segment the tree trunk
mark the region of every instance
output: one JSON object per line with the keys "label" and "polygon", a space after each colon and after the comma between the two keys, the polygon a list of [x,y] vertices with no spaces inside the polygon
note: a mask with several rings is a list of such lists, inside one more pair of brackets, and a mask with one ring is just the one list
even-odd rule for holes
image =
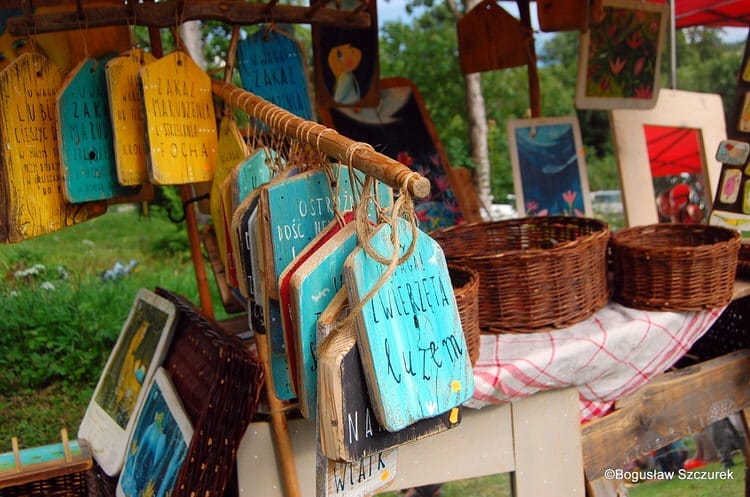
{"label": "tree trunk", "polygon": [[475,166],[475,187],[482,210],[488,209],[492,203],[489,154],[488,149],[488,130],[484,100],[481,87],[481,77],[480,73],[465,74],[465,87],[469,137],[470,154]]}
{"label": "tree trunk", "polygon": [[[481,85],[481,73],[473,73],[465,75],[465,89],[469,138],[469,149],[470,155],[475,165],[474,187],[485,218],[489,218],[489,210],[492,203],[490,165],[488,147],[488,130],[485,105]],[[465,12],[469,12],[481,0],[465,0]]]}
{"label": "tree trunk", "polygon": [[205,70],[207,67],[207,63],[202,48],[202,37],[200,21],[188,21],[181,24],[179,29],[181,41],[187,51],[198,66]]}

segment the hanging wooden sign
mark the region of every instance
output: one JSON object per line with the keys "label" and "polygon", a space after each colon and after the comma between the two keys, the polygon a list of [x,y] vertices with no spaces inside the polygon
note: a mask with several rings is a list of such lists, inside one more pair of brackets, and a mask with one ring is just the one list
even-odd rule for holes
{"label": "hanging wooden sign", "polygon": [[[389,431],[398,431],[417,421],[444,413],[468,400],[473,392],[473,374],[444,255],[438,243],[417,229],[413,253],[402,263],[357,316],[357,337],[371,399],[378,421]],[[349,303],[356,303],[373,288],[387,267],[359,248],[348,258],[345,268],[345,281],[349,294]],[[388,259],[397,249],[401,257],[412,243],[412,232],[408,222],[399,217],[399,247],[393,248],[390,224],[380,225],[371,240],[371,248]]]}
{"label": "hanging wooden sign", "polygon": [[268,294],[264,294],[263,314],[269,345],[271,369],[271,374],[276,395],[280,400],[290,400],[296,398],[296,392],[293,375],[290,364],[284,339],[284,333],[282,325],[281,308],[278,301],[269,298]]}
{"label": "hanging wooden sign", "polygon": [[[268,230],[262,238],[267,241],[268,252],[266,256],[270,269],[265,282],[266,290],[276,299],[278,295],[277,283],[282,271],[302,250],[334,217],[336,206],[340,213],[352,209],[355,203],[346,166],[332,165],[333,177],[339,191],[335,200],[326,173],[321,169],[313,170],[271,183],[262,190],[261,208],[263,215],[268,221]],[[379,183],[378,189],[379,205],[386,207],[392,202],[392,191],[386,185]],[[362,178],[362,173],[354,172],[358,177]]]}
{"label": "hanging wooden sign", "polygon": [[522,24],[519,20],[506,11],[493,0],[483,0],[457,21],[457,30],[460,66],[462,73],[467,74],[521,66],[529,63],[529,52],[526,48],[532,35]]}
{"label": "hanging wooden sign", "polygon": [[223,117],[219,125],[218,140],[218,156],[217,165],[213,177],[209,199],[210,203],[210,213],[215,229],[218,248],[223,267],[227,268],[226,251],[225,225],[222,204],[222,197],[220,188],[226,177],[230,175],[234,167],[248,155],[248,148],[241,134],[233,117],[228,115]]}
{"label": "hanging wooden sign", "polygon": [[106,203],[100,202],[72,205],[66,202],[63,195],[56,120],[56,95],[62,84],[62,74],[47,58],[38,54],[31,53],[22,55],[0,73],[0,199],[0,243],[16,242],[61,229],[102,214],[106,211]]}
{"label": "hanging wooden sign", "polygon": [[64,194],[69,202],[74,203],[133,195],[137,190],[121,186],[117,178],[112,129],[110,117],[105,74],[105,63],[113,57],[109,56],[100,59],[86,58],[69,74],[57,96],[57,119],[60,153],[65,189]]}
{"label": "hanging wooden sign", "polygon": [[108,98],[114,145],[114,150],[118,182],[123,185],[136,185],[148,183],[147,156],[145,137],[145,120],[143,112],[143,103],[138,82],[138,70],[157,59],[150,53],[140,48],[133,48],[121,56],[114,58],[107,62],[105,70]]}
{"label": "hanging wooden sign", "polygon": [[461,419],[461,407],[456,407],[441,415],[421,420],[399,431],[391,432],[383,428],[375,418],[356,341],[356,334],[352,326],[329,332],[332,325],[343,318],[347,300],[338,293],[320,316],[318,323],[318,335],[329,333],[319,346],[319,396],[321,400],[319,410],[321,448],[326,457],[333,460],[355,462],[364,458],[372,457],[383,451],[393,450],[398,446],[459,426]]}
{"label": "hanging wooden sign", "polygon": [[232,192],[233,206],[236,208],[239,203],[252,191],[256,189],[261,185],[270,181],[272,174],[272,170],[270,166],[273,161],[281,160],[276,152],[271,149],[263,147],[258,149],[238,164],[232,171]]}
{"label": "hanging wooden sign", "polygon": [[303,251],[282,273],[279,284],[280,299],[286,349],[292,371],[298,385],[297,394],[302,415],[307,418],[315,416],[317,401],[317,361],[316,352],[317,346],[316,325],[318,317],[343,285],[343,267],[345,260],[358,244],[356,226],[353,222],[354,216],[350,213],[343,221],[348,223],[342,227],[337,220],[332,221]]}
{"label": "hanging wooden sign", "polygon": [[[312,30],[315,83],[315,91],[318,104],[322,106],[358,106],[371,107],[378,104],[380,97],[379,49],[377,13],[377,0],[366,0],[367,10],[372,18],[370,28],[360,29],[351,29],[313,24]],[[337,4],[343,10],[358,8],[362,2],[353,0],[345,0]]]}
{"label": "hanging wooden sign", "polygon": [[185,52],[176,51],[142,68],[139,72],[144,103],[149,154],[148,169],[151,182],[162,185],[192,183],[211,180],[218,160],[218,142],[210,78]]}
{"label": "hanging wooden sign", "polygon": [[232,192],[231,175],[228,175],[221,184],[219,189],[221,200],[221,209],[222,221],[221,225],[224,231],[224,238],[225,242],[224,249],[225,273],[227,276],[227,284],[232,288],[238,288],[237,276],[233,251],[230,232],[231,220],[233,215],[231,194]]}
{"label": "hanging wooden sign", "polygon": [[247,299],[254,302],[254,295],[252,287],[253,281],[251,255],[252,247],[250,241],[251,232],[248,225],[251,215],[257,208],[260,190],[256,189],[249,193],[235,210],[232,220],[230,232],[237,274],[238,286],[241,295]]}
{"label": "hanging wooden sign", "polygon": [[316,477],[317,495],[321,497],[369,497],[386,489],[395,479],[397,473],[398,449],[391,449],[350,462],[341,462],[330,460],[320,453],[317,454]]}
{"label": "hanging wooden sign", "polygon": [[589,24],[589,4],[590,0],[537,0],[537,13],[540,29],[545,32],[553,32],[571,30],[586,30]]}
{"label": "hanging wooden sign", "polygon": [[260,26],[254,34],[239,42],[237,52],[237,66],[243,88],[288,111],[305,120],[312,120],[313,116],[302,49],[296,40],[273,25]]}

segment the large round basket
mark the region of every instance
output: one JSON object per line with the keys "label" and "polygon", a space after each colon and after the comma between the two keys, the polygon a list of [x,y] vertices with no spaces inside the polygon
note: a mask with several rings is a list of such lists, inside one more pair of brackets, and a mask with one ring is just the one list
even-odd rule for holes
{"label": "large round basket", "polygon": [[470,360],[472,366],[474,366],[479,356],[480,348],[480,330],[478,313],[479,309],[478,303],[479,277],[477,272],[466,266],[461,266],[449,264],[448,269],[453,288],[462,327]]}
{"label": "large round basket", "polygon": [[565,327],[586,318],[602,307],[609,298],[606,269],[606,250],[610,232],[607,223],[594,219],[557,216],[549,216],[459,225],[431,232],[431,236],[441,245],[449,262],[470,267],[479,273],[479,322],[482,329],[490,328],[495,332],[531,332],[547,327]]}
{"label": "large round basket", "polygon": [[731,301],[741,238],[737,231],[714,226],[675,224],[656,224],[623,229],[613,234],[611,242],[614,276],[614,299],[626,306],[647,310],[689,311],[726,306]]}

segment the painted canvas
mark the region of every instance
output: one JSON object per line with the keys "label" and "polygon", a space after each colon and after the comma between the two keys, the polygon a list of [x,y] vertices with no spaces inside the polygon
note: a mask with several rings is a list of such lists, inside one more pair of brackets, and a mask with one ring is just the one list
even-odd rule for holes
{"label": "painted canvas", "polygon": [[578,108],[595,109],[634,108],[651,108],[655,105],[659,89],[661,52],[664,44],[668,3],[654,3],[635,0],[611,0],[604,3],[603,21],[581,34],[578,74],[575,103]]}
{"label": "painted canvas", "polygon": [[139,414],[136,426],[128,445],[128,456],[118,482],[117,497],[138,497],[142,496],[165,497],[172,495],[179,471],[186,457],[193,430],[166,371],[160,367],[151,385],[145,403]]}
{"label": "painted canvas", "polygon": [[134,417],[145,398],[144,386],[150,381],[164,356],[172,335],[176,311],[173,304],[148,290],[142,288],[137,294],[127,320],[103,371],[78,431],[78,437],[89,441],[95,458],[107,475],[114,475],[121,469],[125,456],[127,441],[135,423]]}
{"label": "painted canvas", "polygon": [[588,181],[586,173],[581,137],[577,119],[570,117],[512,120],[508,122],[509,144],[513,173],[517,210],[522,215],[530,216],[561,215],[581,217],[591,215]]}
{"label": "painted canvas", "polygon": [[697,224],[707,219],[711,204],[708,192],[706,169],[703,158],[701,133],[699,129],[683,127],[643,125],[644,130],[659,222]]}

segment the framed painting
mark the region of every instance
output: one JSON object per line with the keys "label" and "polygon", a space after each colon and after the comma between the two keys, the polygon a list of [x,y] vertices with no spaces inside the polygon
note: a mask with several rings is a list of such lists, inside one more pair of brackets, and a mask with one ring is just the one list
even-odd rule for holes
{"label": "framed painting", "polygon": [[160,496],[172,495],[180,469],[187,456],[188,450],[193,433],[193,429],[166,370],[159,367],[147,391],[146,401],[138,415],[136,425],[128,444],[127,458],[119,478],[116,491],[117,497]]}
{"label": "framed painting", "polygon": [[144,386],[150,381],[166,353],[173,332],[176,310],[172,303],[148,290],[140,289],[135,299],[126,322],[110,355],[79,428],[78,437],[89,441],[95,458],[103,470],[111,476],[119,472],[125,458],[128,438],[133,429],[136,415],[145,398]]}
{"label": "framed painting", "polygon": [[580,109],[604,109],[627,108],[648,109],[655,105],[659,90],[661,53],[663,48],[668,16],[668,4],[645,2],[637,0],[610,0],[603,3],[603,20],[582,34],[579,49],[579,61],[575,103]]}
{"label": "framed painting", "polygon": [[592,211],[580,130],[577,119],[573,116],[562,117],[512,120],[507,123],[517,211],[524,216],[563,215],[580,217],[592,215]]}
{"label": "framed painting", "polygon": [[714,156],[721,142],[726,138],[724,113],[720,95],[670,90],[661,90],[657,104],[651,111],[620,109],[610,111],[610,118],[623,195],[623,200],[627,226],[633,226],[666,222],[702,222],[711,208],[712,193],[719,180],[720,164]]}

